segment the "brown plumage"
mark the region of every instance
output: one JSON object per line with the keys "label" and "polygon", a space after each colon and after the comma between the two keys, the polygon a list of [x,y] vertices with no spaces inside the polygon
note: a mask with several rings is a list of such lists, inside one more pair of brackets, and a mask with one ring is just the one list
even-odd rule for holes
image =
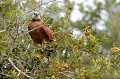
{"label": "brown plumage", "polygon": [[43,21],[41,19],[40,21],[39,14],[38,13],[34,13],[31,21],[28,26],[28,30],[31,31],[29,33],[33,41],[35,47],[35,49],[37,45],[40,44],[41,44],[42,50],[43,52],[44,46],[44,40],[51,41],[49,42],[54,41],[55,41],[55,39],[53,35],[53,33],[49,27],[47,26],[49,25],[44,25]]}

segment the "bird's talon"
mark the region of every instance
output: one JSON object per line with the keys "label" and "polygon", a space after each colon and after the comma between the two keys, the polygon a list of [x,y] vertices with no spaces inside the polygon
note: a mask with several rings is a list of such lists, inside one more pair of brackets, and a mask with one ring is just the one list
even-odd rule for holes
{"label": "bird's talon", "polygon": [[41,52],[44,52],[44,50],[45,49],[41,48]]}

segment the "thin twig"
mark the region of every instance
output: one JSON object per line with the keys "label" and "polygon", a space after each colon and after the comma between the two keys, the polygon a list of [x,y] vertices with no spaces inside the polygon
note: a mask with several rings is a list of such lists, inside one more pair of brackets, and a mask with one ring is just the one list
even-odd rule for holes
{"label": "thin twig", "polygon": [[28,78],[31,79],[33,77],[31,77],[25,73],[23,72],[17,67],[15,65],[11,59],[12,58],[8,58],[8,60],[11,64],[13,67],[14,68],[19,72],[17,73],[21,73]]}
{"label": "thin twig", "polygon": [[6,32],[8,30],[0,30],[0,33]]}
{"label": "thin twig", "polygon": [[0,74],[1,75],[8,77],[11,76],[2,72]]}
{"label": "thin twig", "polygon": [[58,72],[61,74],[69,78],[70,79],[75,79],[71,77],[62,72]]}
{"label": "thin twig", "polygon": [[45,26],[43,25],[40,26],[35,28],[29,31],[28,31],[25,33],[17,37],[20,37],[29,33],[30,32],[35,30],[41,27],[41,26]]}

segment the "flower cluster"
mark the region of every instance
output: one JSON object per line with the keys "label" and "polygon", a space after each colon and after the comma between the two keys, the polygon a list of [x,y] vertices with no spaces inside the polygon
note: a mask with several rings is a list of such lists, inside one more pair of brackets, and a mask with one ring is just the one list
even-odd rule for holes
{"label": "flower cluster", "polygon": [[85,27],[87,28],[84,28],[82,33],[86,35],[93,34],[93,33],[89,26]]}
{"label": "flower cluster", "polygon": [[111,49],[112,52],[115,53],[120,52],[120,47],[117,47],[114,43]]}

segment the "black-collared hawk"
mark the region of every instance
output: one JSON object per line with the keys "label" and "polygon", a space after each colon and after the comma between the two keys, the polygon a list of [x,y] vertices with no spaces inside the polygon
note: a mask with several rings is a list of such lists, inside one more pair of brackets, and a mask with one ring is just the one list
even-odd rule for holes
{"label": "black-collared hawk", "polygon": [[39,43],[40,45],[41,43],[42,52],[44,48],[44,40],[48,41],[52,42],[50,41],[55,41],[55,38],[54,38],[52,30],[47,26],[49,25],[45,25],[41,19],[40,20],[39,13],[35,12],[34,13],[32,17],[32,19],[28,26],[29,33],[33,41],[35,49]]}

